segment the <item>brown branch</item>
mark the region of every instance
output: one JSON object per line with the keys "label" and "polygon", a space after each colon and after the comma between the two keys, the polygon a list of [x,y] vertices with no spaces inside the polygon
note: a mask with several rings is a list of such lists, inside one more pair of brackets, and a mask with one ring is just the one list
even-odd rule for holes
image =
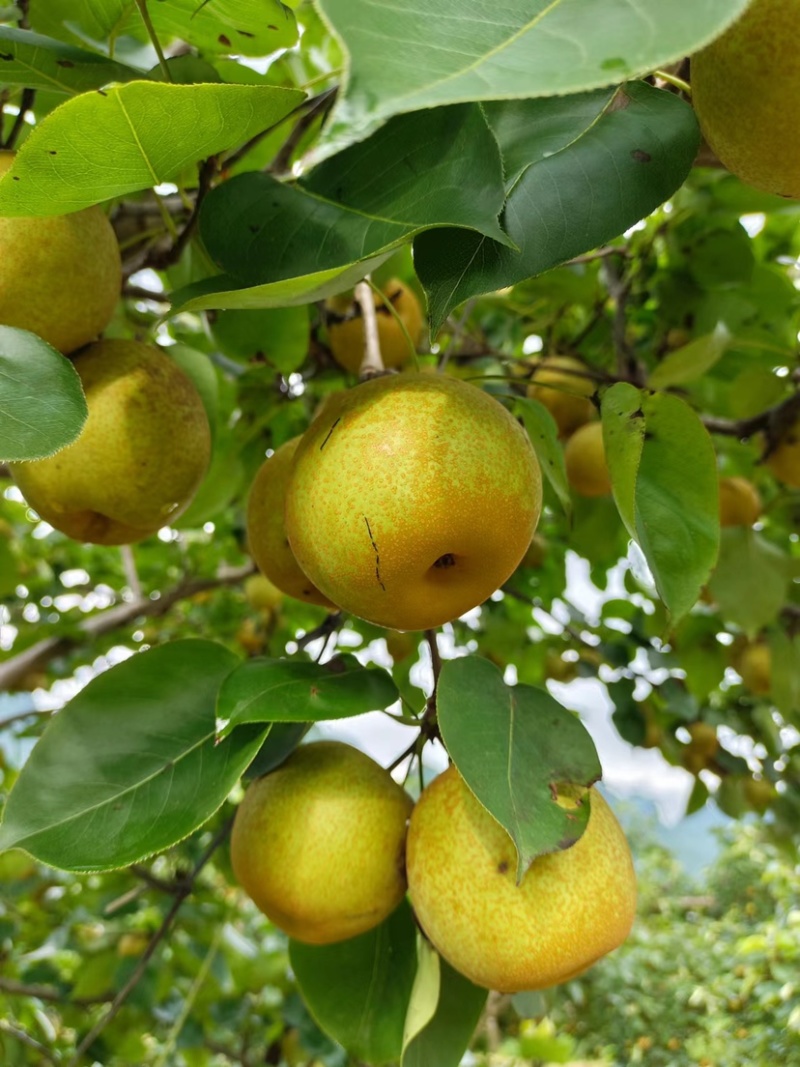
{"label": "brown branch", "polygon": [[50,637],[36,643],[0,665],[0,692],[9,689],[29,671],[42,668],[54,658],[80,646],[87,640],[93,640],[144,617],[161,617],[178,602],[199,593],[230,585],[236,585],[255,572],[255,564],[249,563],[237,568],[224,568],[213,578],[187,580],[162,594],[158,600],[145,596],[121,603],[87,618],[78,628],[78,636],[67,635]]}
{"label": "brown branch", "polygon": [[[303,111],[292,131],[275,157],[269,167],[270,172],[279,175],[284,174],[289,168],[291,158],[303,137],[319,116],[324,117],[334,104],[338,91],[338,87],[334,86],[303,103],[299,109]],[[241,149],[226,161],[226,168],[232,165],[253,145],[249,143]],[[259,140],[261,135],[256,135]],[[267,130],[264,134],[271,132]]]}
{"label": "brown branch", "polygon": [[425,638],[429,648],[434,680],[434,691],[438,683],[442,663],[437,641],[436,630],[430,629],[425,631]]}
{"label": "brown branch", "polygon": [[166,937],[179,910],[186,899],[192,893],[196,881],[202,870],[229,833],[233,823],[232,815],[219,828],[178,891],[158,930],[153,934],[144,952],[126,983],[114,998],[107,1012],[89,1031],[81,1041],[67,1067],[77,1067],[86,1052],[106,1026],[112,1021],[143,976],[149,962],[159,945]]}
{"label": "brown branch", "polygon": [[35,984],[26,984],[0,976],[0,991],[11,996],[18,996],[26,998],[34,998],[46,1002],[68,1004],[78,1006],[89,1006],[107,1002],[111,1000],[111,994],[73,998],[53,987]]}
{"label": "brown branch", "polygon": [[641,384],[641,372],[633,351],[627,340],[626,333],[626,322],[627,304],[630,294],[630,278],[623,279],[608,257],[602,260],[601,275],[615,306],[612,330],[612,337],[617,360],[617,374],[620,381],[628,381],[634,384]]}
{"label": "brown branch", "polygon": [[770,408],[754,416],[737,420],[705,416],[701,419],[709,432],[720,435],[732,436],[742,439],[749,438],[760,432],[765,432],[768,439],[767,455],[772,451],[783,434],[800,416],[800,392],[797,392]]}
{"label": "brown branch", "polygon": [[211,156],[203,162],[200,168],[197,192],[194,205],[190,215],[179,235],[169,248],[148,258],[147,265],[157,270],[163,270],[179,261],[185,249],[194,235],[198,223],[200,210],[218,169],[218,160],[217,156]]}
{"label": "brown branch", "polygon": [[24,1030],[12,1024],[5,1019],[0,1019],[0,1034],[4,1033],[15,1039],[21,1044],[37,1052],[43,1059],[52,1064],[58,1065],[60,1061],[56,1055],[44,1045],[29,1034]]}
{"label": "brown branch", "polygon": [[338,611],[330,614],[315,628],[296,640],[298,650],[302,650],[314,641],[321,637],[326,638],[338,628],[342,620],[342,613]]}
{"label": "brown branch", "polygon": [[22,93],[18,113],[3,146],[4,150],[12,150],[18,137],[24,126],[26,113],[32,108],[35,98],[35,90],[26,87]]}

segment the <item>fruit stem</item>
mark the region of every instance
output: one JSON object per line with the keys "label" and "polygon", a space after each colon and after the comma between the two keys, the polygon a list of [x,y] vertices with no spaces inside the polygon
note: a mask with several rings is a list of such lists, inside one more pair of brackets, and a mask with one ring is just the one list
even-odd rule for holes
{"label": "fruit stem", "polygon": [[683,79],[674,74],[658,69],[653,72],[654,77],[671,85],[683,92],[691,98],[692,93],[690,84]]}
{"label": "fruit stem", "polygon": [[413,364],[415,370],[419,371],[419,362],[416,347],[412,338],[404,322],[392,302],[382,290],[381,290],[368,275],[365,279],[374,293],[378,295],[387,311],[391,314],[404,336],[409,347]]}
{"label": "fruit stem", "polygon": [[147,0],[136,0],[136,4],[138,8],[149,37],[157,54],[160,66],[166,82],[172,83],[173,79],[164,53],[147,10]]}
{"label": "fruit stem", "polygon": [[355,288],[355,297],[361,309],[364,325],[365,351],[359,370],[359,378],[363,380],[382,374],[385,369],[380,349],[376,311],[371,288],[370,281],[366,279],[357,284]]}

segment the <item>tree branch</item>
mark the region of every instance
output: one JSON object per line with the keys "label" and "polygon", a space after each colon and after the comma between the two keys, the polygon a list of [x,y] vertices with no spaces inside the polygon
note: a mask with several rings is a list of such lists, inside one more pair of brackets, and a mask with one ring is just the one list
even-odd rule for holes
{"label": "tree branch", "polygon": [[34,998],[45,1002],[69,1004],[79,1006],[89,1006],[107,1002],[111,1000],[111,994],[91,997],[73,998],[53,987],[42,985],[23,983],[0,976],[0,991],[9,995],[27,998]]}
{"label": "tree branch", "polygon": [[709,432],[720,435],[732,436],[742,439],[749,438],[760,432],[767,433],[768,445],[765,455],[769,455],[785,432],[800,416],[800,390],[770,408],[754,416],[737,420],[705,416],[701,419]]}
{"label": "tree branch", "polygon": [[25,1031],[13,1025],[5,1019],[0,1019],[0,1033],[5,1033],[16,1040],[23,1045],[37,1052],[41,1058],[52,1064],[58,1065],[60,1061],[55,1054],[39,1041],[35,1039]]}
{"label": "tree branch", "polygon": [[5,144],[1,146],[6,150],[12,150],[21,131],[24,125],[27,112],[31,109],[35,100],[35,90],[29,88],[25,88],[22,93],[18,113],[6,139]]}
{"label": "tree branch", "polygon": [[641,385],[641,375],[639,366],[632,349],[627,340],[626,333],[626,318],[627,302],[630,295],[630,279],[623,279],[608,256],[601,262],[601,273],[607,289],[615,305],[612,336],[617,359],[617,374],[619,379]]}
{"label": "tree branch", "polygon": [[[287,139],[269,166],[269,172],[279,175],[284,174],[289,168],[292,156],[305,134],[317,118],[326,114],[334,104],[339,86],[334,86],[303,103],[300,107],[303,111]],[[231,166],[253,146],[251,141],[226,161],[226,167]],[[256,143],[263,134],[253,139]]]}
{"label": "tree branch", "polygon": [[129,602],[123,602],[90,617],[80,624],[77,637],[70,635],[46,638],[36,643],[0,665],[0,691],[8,690],[29,671],[42,668],[53,659],[81,645],[87,640],[93,640],[114,630],[130,624],[139,618],[162,616],[178,602],[199,593],[225,586],[238,584],[256,571],[255,564],[249,563],[237,568],[222,568],[215,578],[187,580],[162,594],[156,601],[142,595]]}

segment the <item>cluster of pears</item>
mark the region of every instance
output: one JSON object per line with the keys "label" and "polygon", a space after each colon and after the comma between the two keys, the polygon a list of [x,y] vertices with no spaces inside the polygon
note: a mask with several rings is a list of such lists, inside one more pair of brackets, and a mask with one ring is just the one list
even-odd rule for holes
{"label": "cluster of pears", "polygon": [[625,940],[634,919],[636,884],[629,848],[619,823],[600,794],[594,788],[579,798],[564,789],[556,802],[565,805],[590,802],[590,818],[583,836],[571,848],[537,857],[517,885],[515,848],[510,837],[475,797],[453,765],[426,787],[416,805],[389,773],[362,752],[338,741],[303,744],[276,770],[251,784],[237,811],[231,842],[232,868],[247,894],[276,925],[297,940],[318,945],[349,939],[374,928],[393,911],[408,891],[419,923],[440,954],[477,985],[506,992],[551,987],[582,972]]}
{"label": "cluster of pears", "polygon": [[477,387],[443,375],[405,372],[372,379],[332,397],[302,437],[286,442],[261,466],[250,491],[247,520],[249,546],[260,569],[281,590],[304,601],[342,609],[375,624],[403,632],[440,626],[482,603],[515,571],[531,542],[541,510],[541,473],[527,433],[500,402]]}
{"label": "cluster of pears", "polygon": [[[152,534],[187,508],[209,464],[211,431],[201,398],[192,382],[162,348],[135,341],[97,338],[110,324],[121,290],[121,258],[113,227],[99,206],[56,217],[0,217],[0,325],[31,331],[73,361],[86,397],[89,416],[77,440],[51,457],[11,465],[12,474],[28,503],[52,526],[77,540],[109,545],[134,542]],[[12,166],[13,153],[0,151],[0,177]]]}

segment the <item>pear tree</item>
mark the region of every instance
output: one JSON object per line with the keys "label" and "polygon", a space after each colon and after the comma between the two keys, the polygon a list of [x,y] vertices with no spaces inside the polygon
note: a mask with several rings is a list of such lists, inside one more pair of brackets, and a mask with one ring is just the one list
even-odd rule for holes
{"label": "pear tree", "polygon": [[[413,9],[383,0],[17,0],[0,11],[0,961],[0,1059],[16,1064],[352,1064],[457,1067],[466,1051],[496,1053],[497,998],[579,983],[624,954],[637,894],[630,846],[599,791],[609,731],[634,770],[647,757],[683,786],[687,815],[705,809],[757,820],[768,846],[796,855],[800,799],[800,166],[782,125],[798,89],[779,57],[800,30],[800,15],[787,0],[576,0],[562,5],[525,0],[511,11],[468,0]],[[500,1001],[510,1011],[531,1011],[531,1000]]]}

